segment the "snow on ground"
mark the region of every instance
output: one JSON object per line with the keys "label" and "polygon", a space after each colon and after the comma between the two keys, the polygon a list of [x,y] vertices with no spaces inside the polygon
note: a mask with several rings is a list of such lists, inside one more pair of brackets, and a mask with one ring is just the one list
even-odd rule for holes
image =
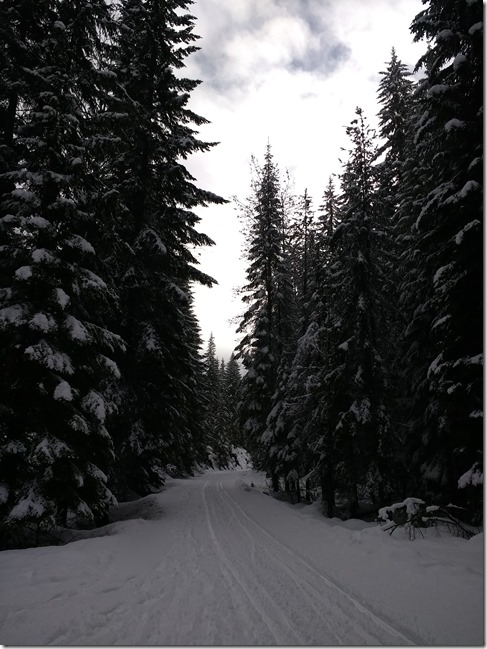
{"label": "snow on ground", "polygon": [[468,541],[446,535],[410,541],[399,529],[391,537],[375,524],[322,518],[316,505],[291,505],[262,494],[262,476],[247,469],[238,471],[209,471],[195,478],[169,480],[163,492],[117,507],[111,524],[97,531],[77,534],[88,537],[62,546],[0,552],[0,642],[9,645],[371,645],[481,645],[483,641],[483,534]]}

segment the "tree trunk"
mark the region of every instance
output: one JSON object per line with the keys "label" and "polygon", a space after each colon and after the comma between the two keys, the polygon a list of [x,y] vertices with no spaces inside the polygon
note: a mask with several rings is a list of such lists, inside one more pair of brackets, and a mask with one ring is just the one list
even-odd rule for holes
{"label": "tree trunk", "polygon": [[336,505],[335,498],[335,491],[333,473],[331,469],[329,469],[322,473],[321,480],[322,500],[325,509],[325,513],[327,517],[332,518],[335,514]]}
{"label": "tree trunk", "polygon": [[271,476],[272,484],[272,488],[274,492],[278,492],[279,490],[279,480],[278,476],[274,473],[273,472]]}

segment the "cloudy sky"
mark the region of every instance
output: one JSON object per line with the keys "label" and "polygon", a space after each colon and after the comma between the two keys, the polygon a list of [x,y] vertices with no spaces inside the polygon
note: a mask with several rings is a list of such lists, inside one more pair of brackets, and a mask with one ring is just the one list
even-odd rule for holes
{"label": "cloudy sky", "polygon": [[[200,37],[200,51],[188,57],[185,75],[203,81],[191,96],[190,108],[210,121],[199,133],[201,140],[221,142],[211,152],[192,156],[187,165],[200,186],[229,199],[236,196],[243,201],[249,193],[251,155],[262,160],[266,145],[270,141],[275,161],[281,170],[289,170],[294,178],[296,192],[301,195],[306,187],[317,208],[329,175],[340,171],[341,148],[348,145],[345,128],[353,118],[357,105],[363,109],[372,127],[376,125],[378,83],[394,45],[398,57],[412,69],[425,48],[424,43],[412,43],[409,24],[422,7],[421,0],[196,0],[190,11],[197,18],[195,31]],[[199,228],[215,241],[217,245],[199,252],[201,268],[217,280],[219,285],[212,288],[195,287],[196,310],[205,344],[211,331],[215,337],[218,355],[227,358],[238,341],[235,320],[243,310],[235,290],[245,282],[245,262],[242,258],[241,225],[235,203],[199,210],[202,221]]]}

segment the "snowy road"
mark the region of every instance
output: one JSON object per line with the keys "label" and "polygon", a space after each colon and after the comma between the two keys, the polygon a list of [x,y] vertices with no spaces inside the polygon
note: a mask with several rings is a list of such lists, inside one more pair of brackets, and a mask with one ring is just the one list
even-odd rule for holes
{"label": "snowy road", "polygon": [[357,521],[355,530],[317,517],[315,507],[293,507],[270,498],[248,484],[263,479],[250,471],[210,472],[191,480],[172,480],[162,493],[120,506],[120,517],[130,518],[107,526],[105,536],[86,539],[63,546],[0,553],[0,642],[6,644],[73,645],[337,645],[482,644],[482,544],[453,539],[411,542],[392,538]]}
{"label": "snowy road", "polygon": [[306,560],[298,555],[267,531],[242,509],[221,480],[207,480],[203,490],[203,500],[210,540],[208,551],[216,560],[230,597],[233,593],[235,610],[245,611],[241,619],[244,644],[302,645],[319,644],[337,645],[344,644],[411,644],[410,639],[365,608],[359,601],[350,596]]}

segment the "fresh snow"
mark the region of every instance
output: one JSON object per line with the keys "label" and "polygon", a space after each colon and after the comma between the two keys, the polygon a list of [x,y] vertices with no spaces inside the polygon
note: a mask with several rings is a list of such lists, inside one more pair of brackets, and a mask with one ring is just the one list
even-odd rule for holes
{"label": "fresh snow", "polygon": [[461,490],[462,489],[470,485],[474,486],[478,486],[483,485],[483,472],[481,468],[476,464],[458,479],[458,485]]}
{"label": "fresh snow", "polygon": [[[46,504],[44,498],[40,496],[32,489],[30,489],[26,496],[19,501],[10,511],[9,518],[13,520],[20,519],[33,515],[42,515],[46,508]],[[4,642],[4,638],[2,637],[0,642]],[[3,556],[1,556],[0,561],[3,561]],[[2,580],[3,587],[6,583]],[[4,592],[0,596],[3,599]],[[0,630],[4,627],[0,624]]]}
{"label": "fresh snow", "polygon": [[53,262],[54,259],[50,252],[44,249],[35,249],[31,254],[32,259],[36,263],[42,263],[44,262],[49,263]]}
{"label": "fresh snow", "polygon": [[23,323],[25,318],[25,310],[23,306],[16,304],[18,305],[14,305],[0,309],[0,325],[11,324],[19,325]]}
{"label": "fresh snow", "polygon": [[467,58],[466,57],[463,53],[460,53],[456,55],[456,56],[453,63],[454,70],[457,70],[459,67],[467,62]]}
{"label": "fresh snow", "polygon": [[44,313],[37,313],[30,319],[29,324],[30,328],[46,333],[57,330],[57,325],[53,317]]}
{"label": "fresh snow", "polygon": [[478,219],[474,219],[474,220],[470,222],[459,232],[457,234],[455,238],[455,242],[458,246],[462,243],[465,233],[469,231],[470,229],[474,228],[478,228],[482,225]]}
{"label": "fresh snow", "polygon": [[477,22],[469,28],[468,32],[471,36],[472,35],[478,31],[482,31],[483,29],[483,22]]}
{"label": "fresh snow", "polygon": [[91,389],[88,394],[84,398],[81,404],[84,410],[93,414],[97,418],[99,422],[104,423],[106,416],[106,412],[105,401],[101,395],[97,392]]}
{"label": "fresh snow", "polygon": [[474,418],[479,418],[483,417],[483,411],[478,409],[471,412],[470,411],[469,417]]}
{"label": "fresh snow", "polygon": [[107,287],[106,283],[97,275],[88,269],[82,269],[83,275],[83,281],[84,285],[90,288],[99,289],[106,289]]}
{"label": "fresh snow", "polygon": [[57,400],[72,401],[73,397],[72,391],[71,387],[67,381],[61,381],[56,387],[53,394],[54,399]]}
{"label": "fresh snow", "polygon": [[42,339],[40,342],[25,349],[25,353],[31,360],[36,361],[48,368],[60,372],[64,372],[68,374],[73,374],[74,370],[72,364],[71,359],[67,354],[53,349],[46,340]]}
{"label": "fresh snow", "polygon": [[65,320],[65,326],[68,331],[70,336],[73,340],[77,340],[81,342],[89,341],[91,337],[86,328],[78,319],[73,316],[68,315]]}
{"label": "fresh snow", "polygon": [[103,364],[111,375],[117,379],[121,378],[121,373],[116,362],[109,358],[104,355],[100,354],[98,357],[99,361]]}
{"label": "fresh snow", "polygon": [[468,541],[445,534],[439,537],[432,533],[411,542],[399,528],[391,537],[381,526],[357,520],[324,519],[317,504],[293,506],[266,495],[263,476],[247,469],[238,471],[210,471],[191,479],[170,479],[162,492],[113,507],[109,526],[91,531],[66,533],[66,539],[79,539],[62,546],[0,552],[0,642],[10,645],[295,645],[483,645],[483,533]]}
{"label": "fresh snow", "polygon": [[439,268],[436,272],[433,278],[433,285],[436,287],[445,272],[451,270],[452,266],[453,268],[453,263],[451,263],[446,265]]}
{"label": "fresh snow", "polygon": [[392,513],[398,509],[405,507],[408,514],[413,515],[417,512],[419,505],[425,504],[423,500],[416,498],[410,497],[402,501],[386,507],[379,509],[378,516],[381,520],[388,521],[390,517],[389,518],[389,513],[393,514]]}
{"label": "fresh snow", "polygon": [[448,39],[454,36],[454,35],[451,29],[442,29],[437,35],[437,41]]}
{"label": "fresh snow", "polygon": [[60,288],[56,288],[56,297],[59,305],[64,309],[69,302],[70,301],[70,297],[66,294],[64,290]]}
{"label": "fresh snow", "polygon": [[23,266],[17,269],[15,272],[16,277],[21,280],[25,280],[29,279],[32,275],[32,267],[29,265],[25,266]]}
{"label": "fresh snow", "polygon": [[95,250],[91,244],[87,240],[82,237],[78,235],[74,235],[67,242],[71,247],[76,248],[85,253],[91,254],[95,254]]}
{"label": "fresh snow", "polygon": [[453,118],[446,122],[444,127],[447,132],[448,132],[453,129],[460,129],[465,127],[466,125],[465,121],[456,119],[457,118]]}
{"label": "fresh snow", "polygon": [[431,86],[427,91],[427,93],[428,97],[432,97],[440,95],[445,92],[449,90],[450,88],[448,85],[444,84],[438,84]]}
{"label": "fresh snow", "polygon": [[42,217],[34,215],[29,217],[25,219],[25,223],[28,225],[33,225],[37,227],[39,229],[44,229],[50,226],[50,222],[46,219]]}

